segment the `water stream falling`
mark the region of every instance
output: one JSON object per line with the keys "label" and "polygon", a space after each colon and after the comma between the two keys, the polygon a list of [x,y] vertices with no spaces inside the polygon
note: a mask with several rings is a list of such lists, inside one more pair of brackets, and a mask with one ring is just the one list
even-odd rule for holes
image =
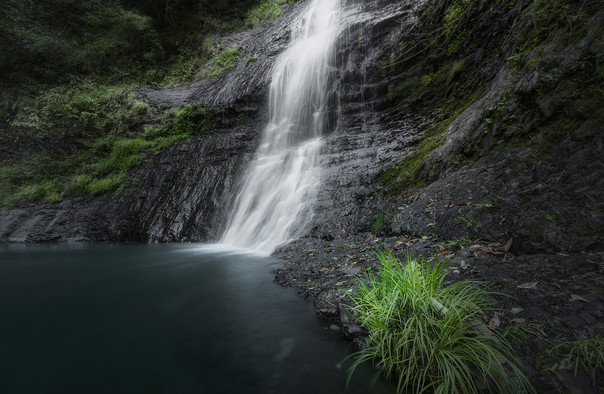
{"label": "water stream falling", "polygon": [[277,246],[297,237],[312,217],[313,204],[317,194],[321,174],[319,155],[322,148],[322,136],[327,123],[327,98],[330,64],[334,57],[334,46],[339,30],[340,0],[313,0],[305,14],[298,29],[294,29],[291,46],[278,59],[273,72],[269,101],[269,122],[264,130],[260,145],[245,174],[228,221],[227,227],[222,237],[222,243],[269,253]]}

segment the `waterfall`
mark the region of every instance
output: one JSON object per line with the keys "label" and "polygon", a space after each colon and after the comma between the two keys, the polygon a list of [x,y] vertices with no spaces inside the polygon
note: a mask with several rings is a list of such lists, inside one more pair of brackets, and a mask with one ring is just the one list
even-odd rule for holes
{"label": "waterfall", "polygon": [[265,128],[258,148],[253,159],[245,173],[224,233],[222,237],[222,243],[269,253],[277,246],[297,237],[310,220],[320,181],[321,171],[319,164],[319,155],[323,145],[322,136],[327,123],[327,97],[330,63],[334,58],[334,44],[339,31],[340,0],[313,0],[294,32],[291,45],[278,59],[273,71],[269,100],[269,123]]}

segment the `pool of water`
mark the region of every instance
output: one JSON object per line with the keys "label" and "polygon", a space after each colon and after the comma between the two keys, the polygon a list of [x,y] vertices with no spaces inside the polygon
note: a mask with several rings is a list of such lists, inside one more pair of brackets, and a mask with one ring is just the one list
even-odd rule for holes
{"label": "pool of water", "polygon": [[229,252],[210,251],[205,248],[187,245],[95,246],[46,246],[0,245],[0,393],[345,393],[391,393],[391,387],[379,379],[373,382],[376,372],[368,366],[356,372],[346,392],[346,365],[340,365],[350,352],[350,344],[330,328],[331,323],[317,320],[313,308],[292,290],[274,284],[271,272],[275,261],[270,258]]}

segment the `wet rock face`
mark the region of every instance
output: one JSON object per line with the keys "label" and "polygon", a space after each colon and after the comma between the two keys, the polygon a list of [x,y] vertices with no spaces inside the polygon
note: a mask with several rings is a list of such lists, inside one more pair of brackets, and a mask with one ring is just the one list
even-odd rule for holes
{"label": "wet rock face", "polygon": [[[138,95],[155,107],[168,108],[191,104],[217,108],[217,129],[176,143],[157,156],[149,156],[147,162],[132,173],[139,183],[123,194],[86,200],[68,201],[52,206],[35,206],[0,213],[0,239],[5,242],[38,242],[80,240],[163,242],[202,241],[215,238],[221,231],[239,174],[254,152],[258,138],[267,120],[267,96],[271,70],[276,58],[289,44],[291,21],[301,13],[307,2],[301,1],[289,8],[285,16],[262,27],[223,38],[219,49],[239,48],[238,63],[234,69],[220,77],[158,91],[143,89]],[[420,117],[406,116],[382,122],[383,115],[375,110],[383,100],[384,82],[374,80],[380,69],[379,39],[383,39],[388,26],[408,19],[410,4],[375,1],[356,5],[350,28],[342,33],[332,74],[333,86],[331,93],[331,132],[327,137],[326,151],[323,157],[325,186],[320,193],[315,221],[308,231],[319,237],[333,237],[340,231],[349,231],[359,226],[354,219],[361,207],[374,204],[375,175],[396,160],[400,150],[417,137],[413,131],[426,120]],[[245,113],[245,121],[229,123],[228,118],[237,118],[240,113]]]}
{"label": "wet rock face", "polygon": [[159,155],[149,157],[147,163],[135,170],[134,176],[139,184],[125,193],[88,200],[68,200],[56,205],[42,207],[36,206],[15,210],[0,212],[0,241],[9,242],[90,241],[168,242],[201,241],[212,239],[220,225],[224,207],[228,204],[228,192],[235,183],[242,163],[247,162],[255,149],[257,130],[264,121],[261,114],[226,130],[216,130],[175,143]]}
{"label": "wet rock face", "polygon": [[114,233],[118,234],[119,239],[128,240],[142,239],[151,242],[179,242],[207,240],[214,235],[213,231],[218,227],[216,213],[221,212],[227,201],[224,197],[234,184],[241,165],[248,160],[255,147],[255,139],[254,126],[243,125],[228,132],[215,132],[187,140],[170,148],[153,162],[152,171],[145,169],[139,170],[138,178],[143,186],[117,203],[117,207],[126,206],[127,210],[117,217],[129,218],[112,223]]}
{"label": "wet rock face", "polygon": [[[393,234],[438,234],[442,239],[453,240],[468,238],[503,242],[513,238],[512,250],[518,254],[533,253],[574,252],[589,250],[602,250],[604,246],[600,229],[604,228],[604,219],[594,211],[594,199],[604,197],[601,176],[603,168],[598,163],[586,158],[593,157],[602,146],[604,133],[590,139],[591,145],[578,142],[582,139],[580,130],[544,162],[536,162],[526,158],[524,150],[520,149],[490,155],[481,159],[474,164],[446,174],[425,188],[395,199],[397,206],[391,211]],[[573,172],[573,176],[567,177],[567,172]]]}
{"label": "wet rock face", "polygon": [[[338,127],[327,137],[327,147],[323,158],[324,180],[316,207],[316,214],[308,233],[311,237],[327,241],[365,231],[384,236],[414,236],[435,235],[444,240],[476,240],[505,242],[512,239],[515,253],[547,253],[604,249],[604,222],[599,201],[604,197],[604,167],[597,157],[602,148],[604,129],[596,120],[600,111],[592,106],[592,115],[585,114],[590,100],[571,101],[582,86],[570,77],[576,68],[591,66],[584,59],[595,58],[601,41],[594,37],[604,24],[604,16],[594,16],[585,30],[584,38],[547,45],[533,68],[512,74],[504,51],[512,51],[508,39],[498,51],[488,54],[481,42],[471,43],[472,57],[464,59],[462,74],[480,73],[483,86],[478,97],[445,127],[438,146],[422,159],[418,169],[420,187],[397,191],[396,196],[385,192],[386,185],[378,179],[383,171],[413,155],[421,145],[433,125],[439,122],[439,108],[427,108],[421,95],[402,104],[392,105],[391,89],[401,76],[389,74],[389,54],[396,45],[407,42],[414,44],[427,5],[367,1],[360,8],[355,21],[340,41],[337,62],[339,73],[334,85],[339,93]],[[493,27],[485,24],[499,11],[485,11],[477,28],[489,33]],[[514,20],[528,3],[519,3],[504,16]],[[550,136],[564,126],[571,130],[558,139]],[[573,121],[561,119],[560,112]],[[549,144],[555,148],[542,149]]]}
{"label": "wet rock face", "polygon": [[309,235],[319,239],[330,240],[355,232],[367,230],[369,217],[382,206],[385,200],[376,181],[378,175],[409,152],[409,147],[421,138],[422,130],[430,120],[427,116],[406,112],[388,113],[384,111],[388,81],[381,77],[389,29],[396,25],[411,29],[418,19],[414,18],[410,2],[402,2],[366,1],[353,8],[355,12],[347,16],[352,22],[339,40],[335,67],[338,71],[334,81],[334,89],[337,93],[338,101],[337,119],[326,138],[325,151],[322,158],[322,185],[315,208],[315,218],[309,228]]}
{"label": "wet rock face", "polygon": [[[430,2],[350,1],[346,17],[351,21],[339,38],[331,76],[329,127],[322,159],[322,185],[306,235],[315,239],[328,241],[362,232],[383,236],[437,236],[444,240],[476,239],[504,243],[513,238],[513,250],[518,253],[604,249],[603,226],[600,203],[604,197],[604,169],[601,159],[603,128],[587,122],[545,157],[536,158],[521,144],[513,149],[492,148],[514,131],[495,120],[498,106],[506,113],[519,114],[520,133],[564,110],[563,101],[546,99],[542,92],[549,89],[565,99],[575,88],[558,69],[575,60],[596,53],[602,45],[595,33],[573,46],[547,47],[535,67],[516,78],[510,74],[503,53],[490,54],[478,44],[463,65],[461,75],[477,71],[485,81],[481,95],[445,129],[444,143],[422,160],[423,187],[390,194],[378,175],[414,154],[439,116],[439,108],[429,108],[421,94],[400,105],[393,105],[392,88],[407,76],[389,73],[392,49],[407,41],[413,45]],[[201,241],[214,239],[221,231],[240,174],[254,152],[267,117],[267,99],[271,69],[278,54],[288,47],[292,20],[300,14],[308,2],[299,0],[279,19],[258,28],[223,38],[218,49],[239,48],[236,68],[217,78],[158,91],[141,90],[139,95],[155,107],[170,108],[190,103],[217,108],[216,129],[176,143],[132,172],[139,183],[124,194],[0,212],[0,240],[14,242],[82,240],[109,240],[155,242]],[[528,2],[522,2],[505,16],[514,19]],[[572,105],[578,116],[590,118],[584,107]],[[428,66],[445,55],[437,53],[424,62]],[[594,18],[592,31],[597,32],[603,18]],[[488,17],[477,28],[489,33]]]}
{"label": "wet rock face", "polygon": [[164,109],[193,104],[216,109],[216,117],[211,121],[217,125],[216,129],[175,143],[160,154],[147,157],[146,163],[132,172],[138,183],[123,194],[80,200],[69,200],[50,206],[31,206],[16,210],[0,211],[0,242],[126,241],[135,242],[168,242],[201,241],[215,238],[223,226],[233,189],[243,166],[249,161],[256,148],[258,137],[267,121],[267,96],[271,70],[276,58],[288,45],[291,21],[304,9],[304,1],[288,8],[285,15],[272,23],[268,23],[253,30],[237,33],[222,39],[217,50],[239,49],[237,66],[225,75],[195,83],[189,86],[182,85],[158,91],[143,88],[138,95],[154,107]]}

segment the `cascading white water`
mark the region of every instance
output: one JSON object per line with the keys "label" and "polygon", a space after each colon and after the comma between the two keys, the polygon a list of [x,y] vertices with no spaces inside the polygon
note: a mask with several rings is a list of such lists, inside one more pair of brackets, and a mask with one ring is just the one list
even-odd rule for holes
{"label": "cascading white water", "polygon": [[222,237],[222,243],[269,253],[276,247],[296,237],[310,219],[320,180],[319,156],[322,146],[322,137],[326,122],[328,79],[331,61],[334,57],[334,44],[339,30],[340,0],[313,0],[301,21],[300,29],[293,33],[292,45],[279,58],[274,68],[269,99],[269,122],[265,129],[258,149],[245,174],[225,231]]}

